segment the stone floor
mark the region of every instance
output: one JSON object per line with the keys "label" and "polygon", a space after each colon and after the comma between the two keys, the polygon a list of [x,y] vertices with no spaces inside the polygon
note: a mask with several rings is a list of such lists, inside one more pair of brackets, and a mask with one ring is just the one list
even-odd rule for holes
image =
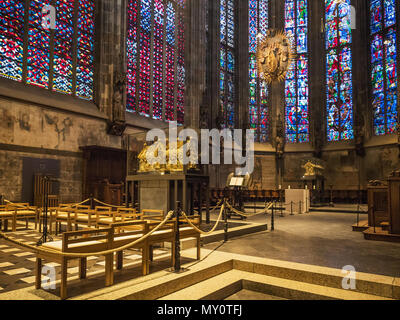
{"label": "stone floor", "polygon": [[[35,281],[34,271],[35,267],[35,254],[23,248],[1,239],[0,242],[0,294],[32,286]],[[134,250],[127,250],[124,253],[124,272],[120,272],[120,280],[116,274],[116,282],[123,281],[125,270],[130,269],[130,277],[134,276],[141,277],[141,263],[142,259],[141,252]],[[93,256],[88,258],[87,271],[89,279],[86,282],[92,282],[99,283],[101,288],[104,278],[104,268],[105,264],[103,256]],[[20,242],[32,245],[35,245],[41,234],[33,230],[33,224],[30,222],[30,230],[22,230],[14,233],[10,232],[7,235]],[[79,275],[78,260],[71,260],[69,263],[68,274],[68,278],[73,280]],[[60,279],[61,264],[52,262],[44,261],[44,265],[55,268],[56,278]],[[169,251],[162,249],[154,249],[154,259],[165,256],[169,256]],[[99,279],[95,276],[94,279],[89,276],[100,274]],[[132,274],[132,266],[134,270],[135,275]],[[61,239],[53,236],[54,240]],[[162,265],[161,269],[166,266]],[[156,265],[155,269],[159,269]]]}
{"label": "stone floor", "polygon": [[[396,277],[400,277],[400,244],[364,240],[363,233],[353,232],[351,227],[357,220],[357,215],[349,213],[317,212],[307,214],[281,217],[280,215],[275,215],[275,231],[261,233],[234,239],[221,246],[216,250],[227,252],[308,264],[341,269],[348,265],[354,266],[357,271]],[[267,221],[270,226],[271,215],[262,215],[247,219],[256,222]],[[217,248],[216,244],[206,245],[207,250]],[[361,220],[366,219],[366,216],[362,215]],[[250,208],[249,213],[254,212]]]}
{"label": "stone floor", "polygon": [[[356,221],[357,215],[352,213],[322,212],[313,212],[308,214],[291,216],[287,215],[281,217],[278,213],[275,217],[275,232],[263,232],[234,239],[224,244],[220,242],[207,245],[203,248],[208,249],[257,257],[266,258],[341,269],[345,266],[352,265],[359,272],[378,274],[393,277],[400,277],[400,244],[370,241],[364,240],[363,233],[353,232],[351,227]],[[0,294],[33,286],[34,280],[34,255],[24,249],[0,239]],[[102,257],[94,257],[88,261],[88,273],[89,279],[85,284],[85,289],[89,291],[102,287],[104,282],[104,262]],[[116,275],[116,283],[120,283],[132,278],[134,272],[136,277],[140,278],[140,268],[141,256],[139,252],[127,252],[124,258],[124,263],[128,268],[121,273]],[[22,230],[13,234],[15,239],[34,244],[41,234]],[[249,222],[266,222],[270,225],[271,215],[262,214],[248,219]],[[78,272],[77,263],[71,263],[68,273],[71,278],[76,278]],[[71,296],[81,294],[82,286],[79,282],[76,287],[71,283]],[[168,262],[153,265],[152,272],[168,268]],[[162,250],[157,250],[154,256],[162,258],[169,255],[168,251]],[[243,295],[253,294],[248,292],[242,292],[231,299],[247,299]],[[59,274],[59,266],[55,264],[49,264],[55,268]],[[367,216],[360,216],[363,221]],[[248,213],[255,212],[249,208]]]}

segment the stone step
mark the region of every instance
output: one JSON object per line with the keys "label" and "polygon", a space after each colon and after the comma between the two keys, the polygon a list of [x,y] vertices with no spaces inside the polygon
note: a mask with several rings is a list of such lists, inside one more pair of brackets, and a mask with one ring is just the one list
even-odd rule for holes
{"label": "stone step", "polygon": [[391,299],[353,291],[322,286],[298,281],[273,277],[236,270],[232,270],[224,273],[161,298],[160,300],[186,300],[189,298],[195,300],[223,300],[244,289],[291,300],[391,300]]}
{"label": "stone step", "polygon": [[[250,257],[247,259],[234,259],[233,264],[233,270],[237,270],[273,277],[301,282],[338,289],[342,289],[342,284],[345,274],[339,269],[330,268],[277,260]],[[400,299],[400,282],[394,282],[394,278],[385,276],[356,272],[356,291],[360,293],[391,298]]]}
{"label": "stone step", "polygon": [[[356,273],[356,290],[352,291],[343,290],[342,285],[344,275],[341,269],[337,269],[262,258],[202,249],[202,261],[192,262],[182,266],[186,271],[182,273],[172,273],[165,271],[161,271],[142,278],[135,279],[74,298],[82,300],[86,299],[105,300],[113,299],[134,300],[153,300],[163,298],[174,298],[179,296],[181,291],[187,293],[181,298],[187,300],[204,299],[224,299],[244,289],[256,291],[259,286],[259,292],[282,298],[291,299],[377,299],[383,298],[400,299],[400,279],[386,276],[363,273]],[[189,259],[196,257],[196,249],[189,249],[182,252],[182,257]],[[204,286],[201,292],[197,285]]]}
{"label": "stone step", "polygon": [[392,234],[387,230],[385,230],[380,227],[373,228],[373,227],[364,231],[363,233],[366,240],[380,241],[389,242],[395,242],[400,243],[400,235]]}

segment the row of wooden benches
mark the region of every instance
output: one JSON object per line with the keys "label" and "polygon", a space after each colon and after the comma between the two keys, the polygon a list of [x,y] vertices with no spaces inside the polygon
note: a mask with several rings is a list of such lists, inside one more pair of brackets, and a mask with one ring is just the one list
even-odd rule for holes
{"label": "row of wooden benches", "polygon": [[115,208],[107,207],[97,207],[91,211],[90,206],[81,205],[73,207],[69,205],[61,205],[56,208],[49,208],[46,216],[43,210],[31,206],[27,203],[17,203],[15,204],[9,204],[0,206],[0,221],[4,231],[8,231],[9,221],[12,223],[12,230],[14,233],[17,229],[17,220],[26,220],[26,228],[28,228],[28,220],[32,218],[35,222],[35,230],[39,227],[39,231],[42,232],[43,224],[47,217],[47,223],[50,233],[53,233],[53,227],[55,224],[55,234],[61,229],[61,223],[66,223],[66,227],[67,231],[71,231],[74,225],[76,231],[80,225],[89,228],[94,227],[98,228],[102,226],[108,226],[113,223],[137,220],[143,220],[145,217],[154,220],[162,220],[164,213],[162,210],[144,210],[138,214],[135,209],[120,207]]}
{"label": "row of wooden benches", "polygon": [[[105,285],[109,286],[113,285],[114,279],[114,269],[113,262],[115,255],[116,263],[116,269],[121,270],[123,267],[123,250],[117,250],[120,248],[136,241],[156,228],[160,223],[160,221],[143,220],[135,221],[114,223],[105,228],[79,231],[65,232],[62,236],[62,240],[44,244],[42,247],[48,250],[37,253],[36,260],[36,288],[41,289],[42,263],[42,259],[51,262],[56,262],[61,264],[61,282],[60,295],[61,299],[67,299],[67,275],[68,261],[75,259],[79,259],[80,279],[86,279],[87,257],[74,257],[74,254],[82,253],[95,255],[99,252],[116,249],[116,253],[109,253],[105,254]],[[155,244],[168,242],[171,243],[171,265],[174,265],[175,252],[173,243],[175,239],[176,229],[176,223],[175,219],[171,219],[160,229],[156,231],[144,240],[135,244],[133,248],[141,249],[142,255],[142,272],[144,276],[149,274],[152,257],[152,249]],[[186,222],[180,225],[180,239],[191,238],[196,238],[197,254],[197,259],[200,260],[200,234]],[[200,216],[191,217],[191,222],[198,227],[200,226]],[[67,256],[63,255],[66,253],[70,254]]]}
{"label": "row of wooden benches", "polygon": [[[75,257],[74,254],[84,253],[94,255],[99,252],[113,250],[117,252],[105,254],[105,286],[113,286],[114,278],[114,255],[116,260],[116,269],[121,270],[123,266],[123,250],[118,251],[118,249],[139,239],[157,227],[164,218],[164,212],[160,210],[144,210],[138,214],[135,209],[119,207],[114,208],[108,207],[97,207],[91,211],[89,206],[80,205],[80,206],[61,205],[56,208],[49,208],[47,215],[47,222],[51,233],[54,223],[56,232],[61,229],[61,224],[66,223],[67,232],[62,234],[62,240],[47,243],[43,244],[36,257],[36,289],[41,288],[42,266],[42,260],[60,263],[61,267],[61,282],[60,295],[62,299],[67,299],[67,277],[68,261],[75,259],[79,259],[80,279],[86,279],[87,258]],[[144,240],[134,245],[132,249],[141,249],[142,255],[142,271],[143,275],[149,274],[153,246],[158,243],[171,243],[171,265],[174,265],[175,250],[174,243],[176,231],[176,219],[171,219],[163,227],[152,234]],[[25,219],[28,227],[28,219],[35,219],[35,228],[42,229],[46,214],[42,210],[25,203],[19,203],[0,206],[0,218],[7,231],[8,220],[12,220],[12,230],[16,232],[17,220]],[[200,259],[200,234],[186,222],[180,224],[180,239],[196,238],[197,259]],[[195,226],[200,227],[200,216],[192,216],[191,221]],[[77,230],[82,226],[84,230]],[[75,227],[75,231],[71,230]]]}
{"label": "row of wooden benches", "polygon": [[[53,227],[55,224],[55,233],[58,234],[61,230],[62,223],[66,223],[66,231],[72,231],[73,227],[78,231],[79,226],[100,228],[98,227],[106,227],[114,223],[148,219],[160,221],[164,218],[164,212],[161,210],[143,210],[139,214],[135,209],[118,207],[114,210],[110,207],[101,207],[99,206],[92,210],[89,206],[78,206],[73,208],[67,207],[51,208],[47,214],[47,222],[50,233],[53,233]],[[46,217],[44,212],[40,212],[38,219],[39,231],[41,232],[44,221]]]}

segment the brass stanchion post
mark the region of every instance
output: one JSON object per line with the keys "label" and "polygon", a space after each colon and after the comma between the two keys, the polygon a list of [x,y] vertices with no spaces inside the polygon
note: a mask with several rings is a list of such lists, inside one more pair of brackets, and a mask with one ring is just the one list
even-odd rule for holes
{"label": "brass stanchion post", "polygon": [[175,214],[176,222],[176,226],[175,231],[176,229],[175,236],[175,260],[174,271],[176,272],[180,272],[181,270],[180,251],[180,229],[179,231],[180,225],[179,218],[181,214],[181,204],[178,200],[176,204]]}
{"label": "brass stanchion post", "polygon": [[376,233],[376,226],[375,213],[374,206],[371,207],[372,213],[373,225],[374,229],[374,233]]}
{"label": "brass stanchion post", "polygon": [[271,231],[274,231],[274,213],[276,202],[275,200],[273,203],[272,209],[271,220]]}
{"label": "brass stanchion post", "polygon": [[227,242],[228,240],[228,222],[227,205],[227,201],[225,197],[224,202],[224,242]]}

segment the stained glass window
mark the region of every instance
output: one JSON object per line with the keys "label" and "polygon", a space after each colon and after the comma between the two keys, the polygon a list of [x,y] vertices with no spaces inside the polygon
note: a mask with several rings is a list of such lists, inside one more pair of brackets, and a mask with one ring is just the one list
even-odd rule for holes
{"label": "stained glass window", "polygon": [[257,142],[266,142],[268,139],[269,130],[268,105],[268,87],[258,76],[256,54],[258,41],[261,41],[262,36],[265,36],[268,29],[269,19],[268,20],[269,8],[269,0],[249,0],[249,90],[249,118],[250,128],[255,131],[255,137]]}
{"label": "stained glass window", "polygon": [[183,13],[185,0],[129,0],[128,5],[127,67],[127,110],[154,119],[166,121],[176,121],[181,125],[184,121],[185,69],[184,58],[184,18]]}
{"label": "stained glass window", "polygon": [[372,96],[372,103],[374,114],[374,131],[376,135],[382,135],[394,133],[396,129],[398,113],[397,110],[397,45],[396,22],[396,7],[395,0],[370,0],[370,26],[371,66]]}
{"label": "stained glass window", "polygon": [[346,140],[350,140],[354,138],[353,123],[353,91],[352,68],[352,54],[351,45],[352,41],[351,28],[351,13],[350,0],[345,0],[338,2],[335,0],[325,0],[325,4],[326,30],[325,35],[327,52],[326,57],[327,112],[327,140],[330,142]]}
{"label": "stained glass window", "polygon": [[2,0],[0,3],[0,76],[18,81],[22,81],[23,77],[23,58],[24,54],[23,49],[24,25],[24,20],[25,12],[24,1],[20,0]]}
{"label": "stained glass window", "polygon": [[285,30],[293,46],[295,55],[295,60],[287,74],[285,84],[285,97],[286,139],[288,143],[304,143],[309,141],[309,88],[308,65],[308,0],[285,0]]}
{"label": "stained glass window", "polygon": [[79,0],[77,30],[78,28],[77,61],[77,80],[76,89],[78,97],[90,100],[93,98],[93,73],[94,33],[94,0]]}
{"label": "stained glass window", "polygon": [[236,37],[235,24],[236,0],[220,0],[220,87],[219,89],[220,109],[222,117],[222,127],[225,128],[234,129],[235,124],[236,94]]}
{"label": "stained glass window", "polygon": [[[95,4],[94,0],[0,0],[0,76],[54,91],[88,100],[93,100],[93,72],[94,42],[94,12]],[[56,10],[56,26],[55,30],[44,28],[42,22],[45,15],[42,11],[45,5],[53,5]]]}

